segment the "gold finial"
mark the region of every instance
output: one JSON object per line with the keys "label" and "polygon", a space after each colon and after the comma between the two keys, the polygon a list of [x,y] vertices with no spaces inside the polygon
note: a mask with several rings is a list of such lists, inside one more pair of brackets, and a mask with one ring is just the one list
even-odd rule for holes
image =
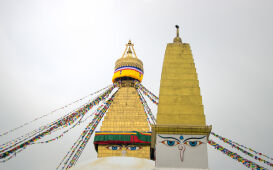
{"label": "gold finial", "polygon": [[[137,58],[137,56],[134,49],[134,43],[133,45],[130,39],[129,41],[126,45],[125,51],[124,52],[122,56],[122,58],[129,57]],[[126,54],[128,55],[125,55]]]}
{"label": "gold finial", "polygon": [[128,76],[126,71],[121,73],[122,72],[115,72],[113,77],[112,79],[113,83],[117,78],[124,77],[130,77],[139,80],[141,83],[141,81],[143,77],[143,65],[142,61],[138,59],[135,52],[134,45],[131,41],[130,39],[129,41],[126,45],[126,47],[122,56],[122,57],[117,60],[115,64],[115,70],[117,69],[125,66],[128,67],[128,66],[135,67],[141,70],[142,73],[137,72],[132,72],[128,73]]}
{"label": "gold finial", "polygon": [[176,33],[176,37],[174,38],[174,42],[177,43],[182,43],[182,41],[180,37],[179,36],[179,27],[180,26],[176,25],[175,26],[177,30]]}
{"label": "gold finial", "polygon": [[177,28],[177,37],[179,37],[179,26],[177,25],[174,26]]}
{"label": "gold finial", "polygon": [[132,54],[132,51],[130,45],[129,48],[127,52],[128,55],[129,53]]}

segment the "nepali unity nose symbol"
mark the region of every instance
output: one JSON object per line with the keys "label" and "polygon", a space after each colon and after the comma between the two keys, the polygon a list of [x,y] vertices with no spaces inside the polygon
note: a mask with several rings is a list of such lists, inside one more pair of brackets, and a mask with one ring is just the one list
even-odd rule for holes
{"label": "nepali unity nose symbol", "polygon": [[123,157],[126,156],[126,150],[122,150],[122,155]]}
{"label": "nepali unity nose symbol", "polygon": [[180,157],[181,161],[183,161],[184,153],[184,152],[186,148],[183,144],[179,144],[181,145],[178,145],[178,149],[180,150]]}

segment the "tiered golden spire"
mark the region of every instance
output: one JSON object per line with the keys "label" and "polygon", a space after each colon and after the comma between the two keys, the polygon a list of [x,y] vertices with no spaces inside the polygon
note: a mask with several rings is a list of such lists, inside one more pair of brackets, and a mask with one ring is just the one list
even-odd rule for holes
{"label": "tiered golden spire", "polygon": [[162,72],[160,92],[158,111],[157,118],[157,124],[172,125],[176,124],[183,125],[203,126],[206,124],[205,120],[204,109],[202,103],[202,98],[200,93],[200,89],[193,57],[191,52],[190,45],[186,43],[182,43],[181,39],[179,36],[179,26],[176,25],[177,31],[177,35],[174,39],[174,43],[169,43],[166,49]]}
{"label": "tiered golden spire", "polygon": [[157,117],[157,124],[153,128],[153,138],[151,139],[155,141],[154,136],[156,133],[181,134],[204,134],[209,135],[212,126],[206,126],[206,123],[200,90],[199,83],[195,66],[194,61],[191,50],[190,45],[186,43],[182,43],[181,39],[179,36],[179,26],[176,26],[177,29],[176,36],[173,43],[169,43],[166,48],[161,78],[158,110]]}

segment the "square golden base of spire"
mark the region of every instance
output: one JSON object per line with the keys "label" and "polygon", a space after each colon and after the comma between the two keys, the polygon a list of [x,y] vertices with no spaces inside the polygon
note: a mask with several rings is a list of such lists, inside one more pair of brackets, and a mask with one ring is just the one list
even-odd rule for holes
{"label": "square golden base of spire", "polygon": [[[123,80],[116,81],[117,87],[121,87],[119,88],[124,87],[135,87],[135,83],[139,81],[130,78],[129,77],[128,80],[121,79]],[[129,79],[131,79],[130,81]]]}
{"label": "square golden base of spire", "polygon": [[152,129],[151,144],[151,148],[155,148],[156,136],[156,134],[175,134],[192,135],[206,135],[208,139],[212,129],[212,125],[206,126],[202,126],[184,125],[167,125],[161,124],[159,125],[152,125]]}

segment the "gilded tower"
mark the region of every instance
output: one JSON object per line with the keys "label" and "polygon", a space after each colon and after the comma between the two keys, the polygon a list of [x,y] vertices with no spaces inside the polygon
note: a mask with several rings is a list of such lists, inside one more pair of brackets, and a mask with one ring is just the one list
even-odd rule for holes
{"label": "gilded tower", "polygon": [[152,127],[152,142],[151,147],[156,149],[156,168],[201,169],[208,169],[207,144],[209,134],[211,130],[211,126],[206,126],[206,123],[198,79],[193,57],[189,43],[183,43],[179,35],[179,27],[176,25],[177,31],[175,39],[174,37],[173,43],[169,43],[166,48],[161,78],[160,87],[159,101],[156,125]]}
{"label": "gilded tower", "polygon": [[98,157],[123,156],[143,158],[150,159],[150,144],[151,136],[150,127],[147,120],[147,116],[142,105],[135,87],[135,82],[141,82],[143,78],[143,62],[137,58],[134,48],[134,45],[129,41],[121,58],[116,61],[114,74],[112,80],[119,88],[115,96],[115,99],[112,104],[103,120],[100,130],[96,132],[94,141],[95,147],[98,153]]}

